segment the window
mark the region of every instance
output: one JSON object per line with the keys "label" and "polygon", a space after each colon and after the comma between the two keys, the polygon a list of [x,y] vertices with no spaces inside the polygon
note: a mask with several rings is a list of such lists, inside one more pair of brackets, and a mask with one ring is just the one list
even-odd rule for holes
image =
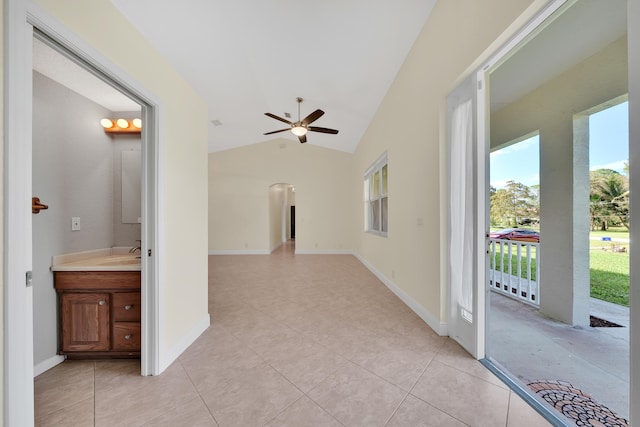
{"label": "window", "polygon": [[385,153],[367,170],[364,176],[365,231],[386,236],[388,229],[388,167],[387,154]]}

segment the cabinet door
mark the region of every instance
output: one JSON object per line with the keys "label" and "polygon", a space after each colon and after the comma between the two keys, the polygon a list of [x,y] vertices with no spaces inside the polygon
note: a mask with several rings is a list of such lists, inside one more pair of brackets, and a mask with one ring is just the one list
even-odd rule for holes
{"label": "cabinet door", "polygon": [[109,294],[103,293],[61,293],[62,347],[62,351],[106,351],[110,349],[110,341]]}

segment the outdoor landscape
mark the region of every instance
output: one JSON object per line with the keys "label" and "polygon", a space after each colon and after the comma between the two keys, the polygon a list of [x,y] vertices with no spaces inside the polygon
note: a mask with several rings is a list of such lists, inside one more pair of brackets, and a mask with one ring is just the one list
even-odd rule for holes
{"label": "outdoor landscape", "polygon": [[[590,172],[590,248],[591,296],[602,300],[629,307],[629,195],[627,175],[610,169],[599,169]],[[508,181],[503,189],[490,188],[490,207],[491,230],[497,230],[505,228],[522,228],[540,231],[539,208],[540,189],[538,185],[529,186],[513,181]],[[516,271],[516,260],[514,255],[512,261],[512,271]],[[532,255],[532,263],[535,263],[535,250]],[[503,265],[507,268],[508,263],[506,259]],[[625,169],[628,174],[628,165]]]}
{"label": "outdoor landscape", "polygon": [[[629,307],[629,214],[628,113],[628,102],[623,102],[589,116],[589,164],[590,192],[589,196],[590,232],[590,281],[592,297]],[[514,144],[491,152],[490,218],[492,231],[515,227],[540,231],[539,214],[541,189],[539,185],[539,135],[532,135]],[[540,236],[541,250],[544,250],[544,225]],[[516,260],[512,260],[512,271],[516,271],[515,266]],[[531,255],[534,264],[536,252]],[[506,259],[503,264],[507,269],[508,263]]]}

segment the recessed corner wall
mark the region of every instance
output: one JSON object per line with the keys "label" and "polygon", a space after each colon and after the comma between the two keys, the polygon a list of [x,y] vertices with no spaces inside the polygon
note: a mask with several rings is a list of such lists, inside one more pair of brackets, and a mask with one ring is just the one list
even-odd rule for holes
{"label": "recessed corner wall", "polygon": [[267,142],[209,154],[209,253],[269,253],[273,246],[270,239],[269,190],[273,184],[286,183],[295,186],[296,220],[296,251],[311,252],[344,252],[353,250],[353,197],[362,198],[359,193],[354,194],[351,185],[352,154],[285,139],[278,139]]}
{"label": "recessed corner wall", "polygon": [[[430,325],[440,332],[446,330],[446,313],[444,308],[445,288],[445,271],[441,269],[446,243],[440,230],[446,222],[443,193],[445,172],[445,158],[441,152],[445,133],[445,98],[463,76],[464,72],[481,56],[486,49],[508,29],[533,2],[529,0],[451,1],[438,1],[359,145],[355,153],[353,174],[355,247],[356,254],[396,285],[400,290],[425,310],[430,317],[439,320],[439,325]],[[387,238],[363,232],[362,180],[365,170],[386,150],[388,154],[389,229]]]}

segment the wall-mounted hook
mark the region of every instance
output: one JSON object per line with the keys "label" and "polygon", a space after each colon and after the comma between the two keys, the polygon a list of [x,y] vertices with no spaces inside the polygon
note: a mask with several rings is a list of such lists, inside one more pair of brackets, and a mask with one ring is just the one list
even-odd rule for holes
{"label": "wall-mounted hook", "polygon": [[41,211],[39,210],[44,210],[48,209],[48,205],[43,204],[41,203],[39,198],[37,197],[32,197],[32,212],[33,214],[37,214]]}

